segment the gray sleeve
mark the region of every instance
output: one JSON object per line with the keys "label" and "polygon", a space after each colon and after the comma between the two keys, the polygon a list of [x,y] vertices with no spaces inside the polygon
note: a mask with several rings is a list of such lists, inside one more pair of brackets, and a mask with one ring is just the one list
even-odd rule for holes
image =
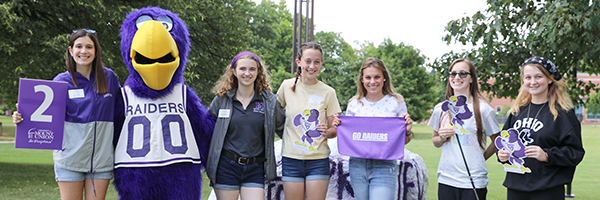
{"label": "gray sleeve", "polygon": [[210,113],[212,117],[214,117],[216,119],[218,115],[217,116],[219,107],[217,104],[219,97],[217,96],[215,96],[210,105],[209,110]]}
{"label": "gray sleeve", "polygon": [[286,116],[285,115],[285,109],[281,106],[280,102],[276,100],[275,110],[274,114],[275,132],[279,138],[282,138],[284,129]]}
{"label": "gray sleeve", "polygon": [[487,136],[490,136],[497,133],[501,131],[501,128],[499,127],[498,118],[495,111],[490,105],[486,103],[487,104],[480,104],[480,106],[484,106],[485,109],[481,109],[479,110],[485,111],[482,115],[483,119],[482,119],[484,131]]}

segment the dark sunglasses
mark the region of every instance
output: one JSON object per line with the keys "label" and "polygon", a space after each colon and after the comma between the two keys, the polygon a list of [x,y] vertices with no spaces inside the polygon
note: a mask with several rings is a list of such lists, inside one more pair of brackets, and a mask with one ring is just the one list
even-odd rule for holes
{"label": "dark sunglasses", "polygon": [[462,72],[449,72],[449,77],[451,78],[455,78],[457,74],[458,75],[461,77],[459,78],[465,78],[471,73],[464,71],[460,71]]}
{"label": "dark sunglasses", "polygon": [[96,31],[91,29],[75,29],[77,30],[73,30],[71,34],[72,37],[76,32],[77,32],[81,30],[86,31],[88,33],[95,34],[93,35],[97,37]]}

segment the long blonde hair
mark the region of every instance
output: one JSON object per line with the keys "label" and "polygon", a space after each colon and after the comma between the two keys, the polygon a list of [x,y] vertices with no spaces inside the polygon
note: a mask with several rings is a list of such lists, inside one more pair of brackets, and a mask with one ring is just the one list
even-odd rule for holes
{"label": "long blonde hair", "polygon": [[374,67],[381,70],[383,75],[384,81],[385,79],[382,89],[383,95],[390,95],[396,98],[399,103],[404,102],[403,96],[395,91],[392,84],[392,80],[386,67],[383,61],[379,59],[370,57],[365,60],[361,66],[360,72],[358,77],[356,81],[357,89],[357,94],[348,101],[350,102],[356,98],[362,105],[361,99],[366,96],[367,91],[362,82],[364,74],[364,70],[370,67]]}
{"label": "long blonde hair", "polygon": [[548,99],[550,110],[554,117],[554,121],[558,116],[558,111],[556,108],[557,103],[564,110],[569,110],[574,108],[573,104],[570,98],[567,93],[566,89],[567,84],[564,80],[556,81],[553,77],[542,65],[535,63],[530,63],[521,67],[521,85],[519,93],[512,106],[508,113],[513,115],[517,115],[520,111],[520,107],[531,103],[532,97],[531,93],[528,92],[526,87],[523,82],[523,75],[525,66],[530,66],[535,67],[542,72],[545,77],[552,81],[548,87]]}
{"label": "long blonde hair", "polygon": [[233,89],[238,87],[238,81],[237,77],[233,73],[237,66],[237,60],[245,59],[249,59],[254,60],[257,64],[257,77],[254,82],[254,90],[259,92],[259,95],[262,95],[262,90],[264,89],[270,92],[273,92],[269,83],[270,81],[270,76],[262,63],[253,56],[251,55],[244,55],[238,58],[232,67],[231,64],[226,67],[226,71],[220,78],[216,85],[212,90],[217,96],[222,97],[229,91]]}

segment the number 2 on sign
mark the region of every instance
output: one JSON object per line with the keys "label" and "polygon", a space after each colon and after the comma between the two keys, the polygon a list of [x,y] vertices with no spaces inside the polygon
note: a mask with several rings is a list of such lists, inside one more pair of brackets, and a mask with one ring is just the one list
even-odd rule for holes
{"label": "number 2 on sign", "polygon": [[53,99],[54,99],[54,93],[51,87],[50,87],[46,85],[38,85],[34,86],[34,88],[35,93],[39,92],[43,92],[45,96],[43,101],[41,105],[33,112],[31,116],[30,121],[43,122],[52,122],[52,115],[43,115],[44,112],[48,109],[51,104]]}

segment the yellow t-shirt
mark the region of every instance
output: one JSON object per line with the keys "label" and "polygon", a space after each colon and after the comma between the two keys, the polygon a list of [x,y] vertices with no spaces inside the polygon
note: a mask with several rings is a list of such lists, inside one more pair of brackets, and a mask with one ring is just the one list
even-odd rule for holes
{"label": "yellow t-shirt", "polygon": [[326,138],[321,136],[321,134],[316,128],[319,123],[327,124],[327,117],[341,112],[335,90],[331,87],[319,81],[316,85],[306,85],[299,81],[297,83],[295,92],[290,89],[294,84],[295,78],[291,78],[283,81],[277,93],[279,102],[286,110],[286,115],[285,126],[283,136],[282,156],[297,159],[307,160],[328,158],[330,152]]}

